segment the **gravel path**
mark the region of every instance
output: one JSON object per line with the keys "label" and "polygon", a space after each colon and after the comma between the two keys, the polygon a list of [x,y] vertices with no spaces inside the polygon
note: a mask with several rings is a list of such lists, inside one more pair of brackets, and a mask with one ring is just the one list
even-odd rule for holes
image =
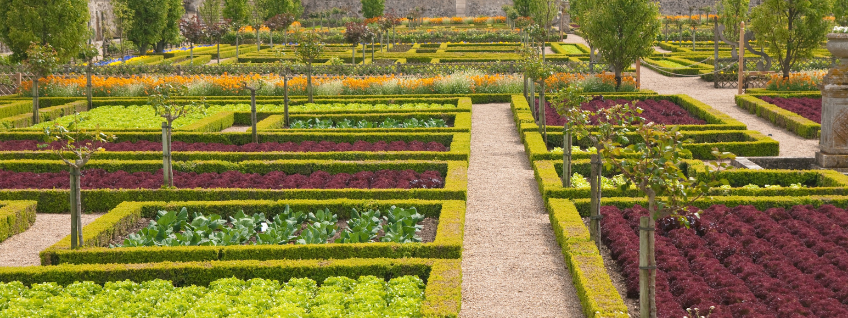
{"label": "gravel path", "polygon": [[471,150],[465,235],[462,265],[463,276],[461,317],[583,317],[582,309],[553,232],[530,166],[515,127],[508,104],[473,105]]}
{"label": "gravel path", "polygon": [[250,130],[251,128],[251,126],[232,126],[222,130],[221,132],[246,132]]}
{"label": "gravel path", "polygon": [[[7,266],[25,266],[40,265],[39,252],[51,246],[66,236],[70,235],[70,214],[44,214],[40,213],[36,215],[36,222],[25,232],[15,235],[0,243],[0,267]],[[82,217],[83,226],[87,225],[103,214],[83,214]]]}

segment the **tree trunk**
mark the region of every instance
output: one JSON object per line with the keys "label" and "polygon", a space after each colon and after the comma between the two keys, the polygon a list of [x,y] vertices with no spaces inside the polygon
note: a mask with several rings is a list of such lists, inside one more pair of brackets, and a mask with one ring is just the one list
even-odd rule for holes
{"label": "tree trunk", "polygon": [[269,31],[270,39],[269,38],[270,42],[270,46],[272,50],[274,48],[273,39],[273,31]]}
{"label": "tree trunk", "polygon": [[218,64],[220,64],[220,42],[218,42],[216,46],[217,53],[216,53],[217,55],[217,59],[216,57],[217,63]]}
{"label": "tree trunk", "polygon": [[239,53],[239,38],[237,35],[236,40],[236,63],[238,63]]}
{"label": "tree trunk", "polygon": [[193,65],[193,44],[190,44],[190,65]]}
{"label": "tree trunk", "polygon": [[259,30],[259,28],[261,27],[257,26],[256,31],[256,36],[257,52],[261,50],[261,44]]}
{"label": "tree trunk", "polygon": [[356,47],[357,49],[357,45],[358,44],[354,43],[352,49],[352,65],[355,65],[355,57],[356,57],[355,53]]}
{"label": "tree trunk", "polygon": [[564,129],[563,144],[563,172],[562,179],[563,187],[566,188],[572,187],[572,137],[570,132]]}
{"label": "tree trunk", "polygon": [[614,67],[615,79],[616,84],[615,88],[617,92],[620,88],[622,80],[622,69],[618,67]]}
{"label": "tree trunk", "polygon": [[169,172],[171,171],[169,167],[171,163],[171,155],[169,145],[169,124],[167,121],[162,123],[162,140],[163,162],[163,186],[168,187],[172,184]]}
{"label": "tree trunk", "polygon": [[40,75],[35,75],[32,80],[33,84],[33,103],[32,120],[33,124],[37,124],[40,122],[39,109],[39,85]]}
{"label": "tree trunk", "polygon": [[591,156],[590,164],[591,162],[590,185],[591,189],[590,208],[590,236],[600,250],[601,247],[601,242],[600,221],[601,217],[600,212],[602,189],[602,160],[599,151]]}
{"label": "tree trunk", "polygon": [[545,80],[540,78],[540,95],[538,105],[540,113],[541,131],[543,135],[543,139],[546,146],[548,145],[548,142],[546,130],[546,115],[545,117],[546,112],[545,89]]}
{"label": "tree trunk", "polygon": [[80,168],[73,165],[70,169],[70,204],[71,226],[71,248],[74,249],[81,247],[83,243],[82,229],[81,224],[81,202],[80,179]]}
{"label": "tree trunk", "polygon": [[256,93],[255,89],[251,89],[251,116],[252,136],[253,142],[258,144],[257,125],[256,99]]}
{"label": "tree trunk", "polygon": [[312,64],[308,62],[307,67],[307,83],[308,97],[308,101],[309,103],[313,103],[313,97],[312,76]]}
{"label": "tree trunk", "polygon": [[91,110],[92,106],[92,73],[91,75],[92,68],[91,63],[92,65],[92,60],[89,60],[88,64],[86,68],[86,86],[87,106],[87,110]]}
{"label": "tree trunk", "polygon": [[285,128],[289,128],[289,109],[288,90],[288,86],[287,82],[288,82],[287,74],[285,74],[284,77],[284,126]]}
{"label": "tree trunk", "polygon": [[534,110],[537,116],[536,117],[536,124],[539,124],[540,119],[541,115],[539,109],[536,97],[535,86],[535,80],[534,78],[530,78],[529,83],[530,86],[529,97],[531,101],[531,106]]}
{"label": "tree trunk", "polygon": [[657,318],[656,295],[656,269],[655,246],[655,222],[653,218],[656,209],[655,194],[649,192],[649,216],[640,217],[640,252],[639,256],[640,280],[640,316],[646,318]]}
{"label": "tree trunk", "polygon": [[364,41],[362,44],[362,60],[363,66],[365,63],[366,54],[365,56],[366,47]]}
{"label": "tree trunk", "polygon": [[375,63],[374,62],[374,44],[375,44],[373,40],[373,36],[372,38],[371,45],[371,57],[372,59],[371,64]]}

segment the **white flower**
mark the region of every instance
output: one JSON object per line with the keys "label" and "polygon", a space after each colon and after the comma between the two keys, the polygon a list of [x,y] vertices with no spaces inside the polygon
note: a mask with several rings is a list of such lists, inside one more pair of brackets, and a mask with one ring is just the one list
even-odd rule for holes
{"label": "white flower", "polygon": [[848,33],[848,26],[835,26],[833,30],[833,33]]}

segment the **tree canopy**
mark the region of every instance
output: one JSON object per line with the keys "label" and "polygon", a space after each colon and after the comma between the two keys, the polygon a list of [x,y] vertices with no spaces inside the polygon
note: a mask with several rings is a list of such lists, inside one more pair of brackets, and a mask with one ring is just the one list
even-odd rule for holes
{"label": "tree canopy", "polygon": [[13,52],[12,59],[20,62],[28,58],[26,52],[32,43],[43,45],[49,45],[56,50],[58,59],[62,62],[66,62],[77,55],[81,43],[85,42],[89,35],[88,24],[89,20],[88,1],[84,0],[65,0],[61,1],[49,0],[0,0],[0,41],[7,45]]}
{"label": "tree canopy", "polygon": [[383,15],[385,8],[385,0],[361,0],[362,7],[363,7],[362,11],[365,18],[368,19],[379,17]]}
{"label": "tree canopy", "polygon": [[832,13],[831,0],[766,0],[761,4],[753,9],[751,15],[751,29],[756,35],[757,41],[765,43],[771,56],[777,60],[784,78],[788,78],[791,69],[798,60],[811,57],[814,49],[818,48],[821,42],[826,39],[826,35],[830,30],[830,22],[823,19]]}
{"label": "tree canopy", "polygon": [[246,25],[250,16],[248,4],[247,0],[224,0],[223,17],[230,20],[232,23],[240,25]]}
{"label": "tree canopy", "polygon": [[726,39],[738,42],[739,38],[739,29],[741,21],[747,21],[749,14],[750,0],[722,0],[719,15],[720,23],[725,26],[724,32],[723,33]]}
{"label": "tree canopy", "polygon": [[257,5],[261,10],[262,20],[268,20],[275,16],[282,14],[290,14],[296,18],[302,16],[304,9],[300,0],[258,0]]}

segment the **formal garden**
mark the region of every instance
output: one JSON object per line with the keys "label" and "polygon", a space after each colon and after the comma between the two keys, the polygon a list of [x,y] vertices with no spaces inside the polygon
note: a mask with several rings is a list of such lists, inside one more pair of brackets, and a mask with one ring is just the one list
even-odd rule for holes
{"label": "formal garden", "polygon": [[356,0],[354,6],[317,5],[311,0],[109,0],[107,12],[94,1],[0,0],[0,98],[0,317],[848,317],[848,11],[848,0],[767,0],[752,6],[748,0],[702,1],[707,5],[682,11],[646,0],[513,0],[507,5],[487,3],[497,15],[464,16],[473,6],[455,1],[457,16],[433,15],[435,3],[400,8],[384,0]]}

